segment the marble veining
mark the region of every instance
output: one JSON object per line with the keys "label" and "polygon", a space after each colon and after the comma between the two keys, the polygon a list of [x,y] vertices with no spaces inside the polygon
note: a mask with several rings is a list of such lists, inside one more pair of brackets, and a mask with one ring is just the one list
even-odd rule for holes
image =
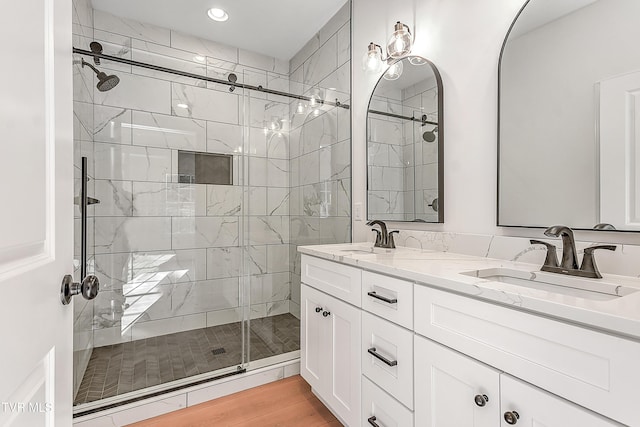
{"label": "marble veining", "polygon": [[[564,294],[560,291],[536,289],[478,277],[467,273],[482,269],[505,268],[534,273],[539,271],[540,265],[485,257],[481,255],[469,255],[440,250],[399,247],[394,250],[373,248],[370,243],[304,246],[298,248],[302,254],[310,255],[417,282],[422,284],[473,296],[511,306],[521,308],[615,333],[640,339],[640,292],[634,292],[622,297],[599,300]],[[604,274],[604,280],[609,283],[618,283],[626,287],[640,291],[640,281],[632,277],[608,274]],[[433,233],[440,234],[440,243],[450,242],[456,237],[442,233]],[[576,279],[584,283],[584,288],[589,288],[591,282],[598,283],[598,279]],[[370,253],[352,253],[350,249],[366,250]],[[558,280],[567,276],[558,275]],[[490,235],[485,238],[490,243]],[[433,238],[431,243],[439,239]]]}

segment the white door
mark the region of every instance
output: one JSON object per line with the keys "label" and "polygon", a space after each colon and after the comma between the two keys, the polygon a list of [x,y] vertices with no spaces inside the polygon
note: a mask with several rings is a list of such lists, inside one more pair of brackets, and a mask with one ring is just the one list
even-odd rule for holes
{"label": "white door", "polygon": [[73,213],[72,108],[71,0],[22,0],[5,2],[0,18],[0,58],[0,184],[2,205],[0,209],[0,323],[2,342],[0,354],[0,426],[70,426],[72,405],[72,305],[61,305],[59,292],[62,276],[72,272]]}
{"label": "white door", "polygon": [[558,427],[578,426],[583,427],[613,427],[622,425],[608,419],[556,396],[504,374],[500,378],[501,396],[501,427],[512,425]]}
{"label": "white door", "polygon": [[415,425],[427,427],[493,427],[497,425],[500,414],[500,376],[499,372],[477,361],[429,340],[416,336],[414,345],[415,349]]}
{"label": "white door", "polygon": [[634,72],[600,82],[599,136],[600,140],[600,222],[612,224],[620,229],[631,230],[640,230],[640,72]]}

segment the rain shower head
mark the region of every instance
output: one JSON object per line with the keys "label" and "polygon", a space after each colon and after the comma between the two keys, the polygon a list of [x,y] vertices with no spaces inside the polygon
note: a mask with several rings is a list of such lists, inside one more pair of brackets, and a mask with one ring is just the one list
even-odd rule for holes
{"label": "rain shower head", "polygon": [[438,132],[438,127],[436,126],[430,131],[428,131],[424,132],[422,136],[424,140],[425,141],[430,143],[435,141],[436,139],[436,135]]}
{"label": "rain shower head", "polygon": [[120,81],[119,77],[115,75],[108,75],[105,73],[100,71],[92,65],[82,59],[82,66],[84,67],[85,65],[91,68],[95,73],[98,79],[98,82],[96,86],[99,91],[105,92],[115,87]]}

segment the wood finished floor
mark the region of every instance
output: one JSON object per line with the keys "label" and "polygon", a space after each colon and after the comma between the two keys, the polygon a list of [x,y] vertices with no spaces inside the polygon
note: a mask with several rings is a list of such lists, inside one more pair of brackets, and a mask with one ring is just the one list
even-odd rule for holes
{"label": "wood finished floor", "polygon": [[133,424],[128,427],[206,427],[210,426],[223,427],[255,426],[260,427],[295,427],[299,426],[310,427],[342,427],[342,425],[318,399],[312,393],[309,385],[298,375],[275,382],[237,393],[168,414]]}

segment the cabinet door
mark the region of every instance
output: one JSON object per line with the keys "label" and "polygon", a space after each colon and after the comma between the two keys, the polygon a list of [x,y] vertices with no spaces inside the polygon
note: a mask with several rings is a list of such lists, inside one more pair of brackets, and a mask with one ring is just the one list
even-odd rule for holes
{"label": "cabinet door", "polygon": [[329,296],[331,300],[327,305],[330,309],[330,315],[323,319],[329,322],[331,345],[331,351],[330,358],[332,370],[331,392],[327,402],[336,414],[349,426],[360,426],[361,402],[361,358],[360,351],[361,329],[361,310]]}
{"label": "cabinet door", "polygon": [[523,382],[503,373],[500,380],[501,390],[501,427],[507,427],[512,424],[527,426],[564,427],[570,426],[593,427],[623,426],[597,414],[538,388]]}
{"label": "cabinet door", "polygon": [[328,321],[322,314],[327,309],[326,304],[328,296],[302,283],[301,288],[301,375],[312,387],[320,395],[328,393],[330,389],[330,367],[331,357]]}
{"label": "cabinet door", "polygon": [[415,350],[415,425],[423,427],[495,427],[500,417],[500,376],[499,372],[475,360],[419,336],[415,336],[414,346]]}

